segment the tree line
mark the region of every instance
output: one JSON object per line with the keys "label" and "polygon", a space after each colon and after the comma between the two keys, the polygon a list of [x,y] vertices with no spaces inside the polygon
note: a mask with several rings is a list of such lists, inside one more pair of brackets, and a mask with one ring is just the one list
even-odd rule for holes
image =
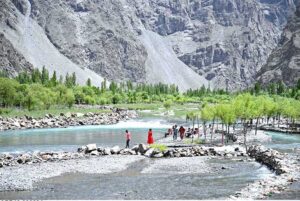
{"label": "tree line", "polygon": [[[252,95],[249,93],[244,93],[236,96],[229,101],[215,104],[205,103],[201,104],[198,111],[194,111],[187,114],[187,120],[193,121],[193,128],[196,123],[202,123],[204,130],[203,130],[205,137],[207,133],[207,124],[210,124],[212,130],[214,130],[216,122],[220,122],[222,125],[222,130],[228,134],[230,133],[230,128],[235,129],[237,124],[242,125],[242,132],[244,136],[244,143],[246,146],[247,133],[253,128],[255,128],[255,135],[260,121],[266,120],[266,124],[272,123],[274,127],[276,119],[279,127],[280,119],[284,118],[287,122],[286,123],[292,130],[295,126],[295,122],[300,119],[300,101],[293,98],[284,97],[276,95],[275,96],[261,95]],[[213,136],[213,132],[210,132],[212,142]]]}
{"label": "tree line", "polygon": [[7,73],[0,71],[0,107],[15,107],[24,108],[29,110],[48,109],[53,106],[59,105],[60,106],[64,105],[70,107],[74,104],[87,104],[92,105],[97,104],[102,105],[106,104],[129,103],[141,103],[162,102],[166,100],[172,100],[180,102],[184,98],[180,94],[177,86],[164,84],[160,83],[156,84],[135,84],[130,81],[120,83],[112,82],[108,83],[105,78],[100,87],[93,86],[91,79],[88,79],[85,86],[81,86],[77,84],[75,73],[65,75],[65,77],[61,76],[58,77],[55,71],[50,75],[47,69],[44,66],[41,71],[39,69],[35,69],[31,72],[21,72],[14,78],[9,78]]}
{"label": "tree line", "polygon": [[[188,102],[198,103],[203,102],[218,104],[232,101],[232,98],[241,93],[243,94],[247,92],[241,92],[233,94],[223,90],[212,90],[203,86],[199,89],[195,90],[189,90],[184,93],[180,93],[176,85],[170,85],[159,83],[157,84],[133,83],[129,81],[118,83],[113,81],[109,83],[105,78],[100,87],[93,86],[91,79],[87,79],[85,87],[77,84],[76,75],[75,73],[68,74],[58,77],[55,71],[50,75],[47,69],[43,66],[42,70],[36,69],[30,72],[21,72],[14,78],[9,78],[5,71],[0,71],[0,107],[15,107],[24,108],[29,110],[48,109],[54,106],[65,106],[72,107],[73,104],[87,104],[92,105],[97,104],[102,105],[107,104],[130,103],[150,103],[161,102],[167,105],[175,102],[181,104]],[[249,93],[256,96],[274,96],[277,94],[284,97],[291,97],[288,93],[294,90],[296,94],[300,94],[300,80],[294,88],[281,87],[281,85],[275,85],[275,89],[276,93],[273,94],[256,84],[253,89],[248,90]],[[299,98],[298,95],[293,98]]]}

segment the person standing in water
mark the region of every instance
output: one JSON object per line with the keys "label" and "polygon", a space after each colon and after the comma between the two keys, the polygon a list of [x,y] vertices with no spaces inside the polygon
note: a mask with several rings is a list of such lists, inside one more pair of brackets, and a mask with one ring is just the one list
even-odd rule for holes
{"label": "person standing in water", "polygon": [[127,130],[125,131],[126,141],[126,147],[124,148],[129,148],[129,144],[131,139],[131,133]]}
{"label": "person standing in water", "polygon": [[149,144],[153,144],[154,142],[152,130],[153,129],[149,129],[148,134],[148,138],[147,143]]}
{"label": "person standing in water", "polygon": [[177,125],[175,125],[173,131],[173,139],[174,141],[177,140],[177,136],[178,132]]}

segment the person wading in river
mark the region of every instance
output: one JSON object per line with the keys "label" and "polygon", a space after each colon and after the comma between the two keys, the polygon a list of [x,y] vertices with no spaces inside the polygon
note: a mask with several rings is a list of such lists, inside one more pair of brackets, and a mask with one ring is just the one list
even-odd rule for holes
{"label": "person wading in river", "polygon": [[147,143],[149,144],[153,144],[154,142],[152,130],[153,129],[149,129],[148,134],[148,138]]}
{"label": "person wading in river", "polygon": [[126,141],[126,147],[124,148],[129,148],[129,144],[131,139],[131,133],[127,130],[125,131]]}

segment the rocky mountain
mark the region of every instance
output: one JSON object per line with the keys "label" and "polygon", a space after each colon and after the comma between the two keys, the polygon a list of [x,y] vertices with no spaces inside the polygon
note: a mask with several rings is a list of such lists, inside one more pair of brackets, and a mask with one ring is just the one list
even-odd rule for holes
{"label": "rocky mountain", "polygon": [[282,37],[277,48],[273,51],[269,58],[267,62],[258,73],[258,80],[264,84],[272,82],[276,82],[280,80],[284,81],[286,85],[292,85],[296,83],[300,77],[300,6],[298,6],[295,16],[290,20],[283,32]]}
{"label": "rocky mountain", "polygon": [[[178,84],[181,90],[200,87],[204,84],[213,87],[235,90],[246,87],[253,83],[259,70],[278,43],[283,30],[289,18],[294,13],[295,5],[293,0],[104,0],[58,0],[54,1],[36,0],[0,0],[0,31],[3,35],[3,39],[10,43],[9,48],[6,44],[5,51],[19,52],[12,57],[17,61],[23,58],[13,70],[18,71],[29,68],[27,63],[39,68],[47,67],[51,72],[55,70],[60,74],[76,72],[82,85],[90,77],[93,83],[99,85],[104,77],[116,81],[130,80],[137,82],[155,83],[160,82]],[[0,62],[2,69],[16,65],[11,56],[10,63]],[[0,61],[7,60],[7,54],[0,53]]]}

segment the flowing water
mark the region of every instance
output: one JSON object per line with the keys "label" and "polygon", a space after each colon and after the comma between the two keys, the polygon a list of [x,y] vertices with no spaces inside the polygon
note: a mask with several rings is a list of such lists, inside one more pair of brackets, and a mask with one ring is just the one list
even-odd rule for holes
{"label": "flowing water", "polygon": [[[9,192],[0,192],[0,198],[5,199],[219,199],[228,197],[246,186],[250,183],[273,174],[266,167],[254,162],[240,162],[229,160],[213,159],[202,157],[195,158],[175,159],[147,159],[134,163],[124,171],[118,173],[108,174],[94,174],[70,173],[44,180],[35,184],[35,189],[31,191]],[[147,136],[147,130],[151,127],[154,131],[155,140],[163,136],[166,129],[170,127],[171,123],[165,120],[150,119],[144,118],[144,119],[121,122],[116,125],[75,127],[60,129],[47,129],[8,131],[1,133],[0,138],[0,152],[47,150],[75,150],[79,146],[90,143],[97,143],[98,146],[108,146],[117,145],[124,146],[124,130],[127,129],[131,131],[133,136],[133,144],[137,143],[146,142]],[[300,135],[289,135],[269,132],[274,142],[265,145],[278,150],[292,154],[298,154],[297,149],[300,148]],[[271,197],[275,199],[286,198],[292,199],[299,198],[299,185],[296,184],[291,188],[289,193]],[[187,172],[183,171],[187,164],[193,166]]]}
{"label": "flowing water", "polygon": [[125,146],[125,130],[128,129],[132,135],[131,145],[141,143],[147,143],[147,133],[149,128],[153,128],[154,139],[162,138],[167,129],[172,125],[165,120],[142,119],[144,120],[133,120],[125,122],[121,122],[115,125],[91,126],[81,126],[65,128],[43,129],[25,130],[5,131],[0,134],[0,152],[22,152],[45,151],[76,151],[78,147],[91,143],[96,143],[98,146],[111,147],[118,144],[121,148]]}
{"label": "flowing water", "polygon": [[[287,153],[298,158],[299,166],[300,164],[300,135],[298,134],[290,134],[275,132],[267,132],[268,135],[272,136],[272,142],[265,145],[273,149],[275,149],[281,152]],[[300,181],[296,181],[286,190],[282,193],[271,196],[270,199],[294,199],[299,200],[300,198]]]}

